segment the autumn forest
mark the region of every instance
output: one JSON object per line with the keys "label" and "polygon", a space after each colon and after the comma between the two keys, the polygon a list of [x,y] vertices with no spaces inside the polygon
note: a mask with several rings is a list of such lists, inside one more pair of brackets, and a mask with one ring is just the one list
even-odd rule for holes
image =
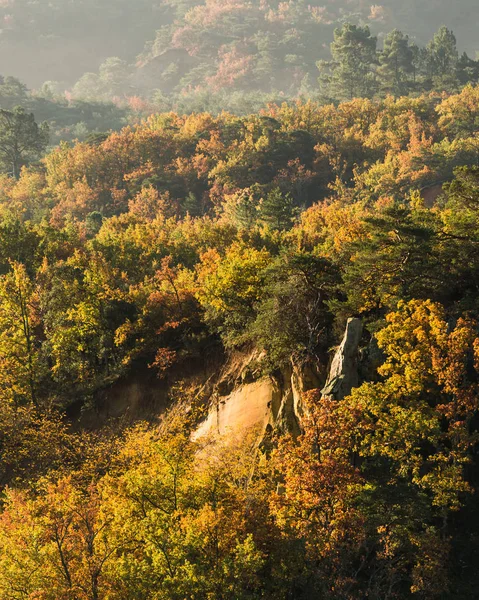
{"label": "autumn forest", "polygon": [[[9,0],[0,3],[0,49],[21,49],[0,78],[0,600],[474,600],[479,584],[479,79],[478,7],[470,0],[460,0],[464,18],[443,1],[372,4],[342,0],[315,7],[303,1],[189,0],[138,1],[134,9],[125,2],[35,2]],[[21,53],[44,52],[45,66],[35,75]],[[94,10],[96,26],[84,40],[80,25],[91,23]],[[106,56],[108,42],[119,56]],[[60,61],[58,47],[69,49]]]}

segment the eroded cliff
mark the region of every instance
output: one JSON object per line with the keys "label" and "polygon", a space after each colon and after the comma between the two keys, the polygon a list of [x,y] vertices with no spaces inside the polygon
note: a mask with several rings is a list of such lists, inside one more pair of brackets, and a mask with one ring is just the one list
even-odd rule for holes
{"label": "eroded cliff", "polygon": [[253,353],[242,360],[231,359],[218,379],[211,394],[210,407],[206,418],[200,425],[195,435],[197,438],[208,435],[224,435],[233,432],[237,435],[255,428],[261,437],[269,428],[296,434],[300,433],[303,410],[302,398],[305,391],[322,388],[322,396],[339,400],[348,395],[360,382],[358,366],[359,360],[359,348],[363,332],[362,320],[352,318],[348,320],[344,336],[341,343],[334,353],[329,370],[322,365],[312,362],[297,364],[293,363],[273,375],[263,376],[258,368],[254,369],[253,365],[260,363],[261,357]]}

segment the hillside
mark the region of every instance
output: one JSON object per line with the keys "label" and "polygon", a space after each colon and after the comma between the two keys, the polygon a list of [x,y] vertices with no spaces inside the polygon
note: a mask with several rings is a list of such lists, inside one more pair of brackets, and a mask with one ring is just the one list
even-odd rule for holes
{"label": "hillside", "polygon": [[479,3],[475,0],[382,0],[380,4],[353,0],[153,0],[0,0],[0,600],[477,600],[479,585],[479,166]]}
{"label": "hillside", "polygon": [[[0,521],[0,596],[1,600],[250,599],[475,598],[477,586],[477,474],[479,350],[479,169],[479,86],[467,85],[458,93],[437,92],[326,104],[310,100],[276,104],[248,116],[161,113],[115,132],[47,150],[47,132],[23,109],[0,112],[0,342],[0,480],[4,493]],[[26,138],[30,146],[21,154],[11,140]]]}
{"label": "hillside", "polygon": [[0,7],[0,21],[2,25],[0,37],[0,72],[6,75],[13,75],[27,82],[30,87],[40,87],[44,81],[53,80],[72,82],[86,71],[97,69],[101,62],[113,54],[129,61],[140,51],[145,41],[153,36],[156,28],[172,20],[173,15],[165,3],[140,0],[129,2],[122,0],[76,0],[72,2],[65,0],[44,1],[18,0],[5,0]]}
{"label": "hillside", "polygon": [[[408,14],[417,14],[412,30],[400,6],[331,3],[320,8],[298,1],[278,3],[208,2],[204,4],[168,2],[147,5],[137,4],[133,15],[132,3],[109,5],[103,1],[98,6],[88,4],[34,3],[27,19],[26,6],[9,0],[1,9],[6,26],[0,34],[0,44],[9,58],[0,80],[0,108],[8,110],[21,106],[49,125],[51,147],[62,141],[87,140],[138,122],[150,115],[170,111],[180,114],[204,112],[217,116],[224,111],[240,115],[260,112],[269,105],[310,99],[325,105],[359,97],[380,100],[388,97],[419,96],[429,93],[454,93],[479,82],[479,65],[463,19],[454,30],[441,24],[442,14],[455,24],[448,6],[426,3],[408,5]],[[150,27],[157,35],[134,52],[132,48]],[[477,9],[465,5],[471,26],[477,23]],[[134,23],[126,36],[120,34],[128,18]],[[22,52],[28,55],[28,64],[22,66]],[[58,70],[57,65],[69,65],[63,73]],[[105,54],[104,45],[110,50],[114,55]],[[82,37],[87,30],[92,39]],[[20,50],[16,51],[10,44],[17,44]],[[34,66],[34,78],[28,74]],[[122,50],[119,44],[131,49]]]}
{"label": "hillside", "polygon": [[[479,18],[477,3],[472,0],[460,0],[454,4],[438,0],[425,3],[418,0],[403,2],[386,0],[380,4],[371,4],[358,0],[326,1],[319,5],[301,0],[291,0],[283,3],[274,1],[228,2],[209,0],[205,3],[181,0],[160,0],[156,2],[113,0],[52,1],[6,0],[0,7],[1,32],[0,37],[0,73],[17,76],[31,87],[38,88],[46,81],[58,81],[63,92],[85,73],[97,72],[99,65],[109,57],[117,57],[129,65],[135,65],[137,56],[141,55],[140,64],[149,63],[156,69],[155,58],[166,52],[186,51],[196,69],[207,75],[212,74],[231,52],[260,60],[257,71],[271,69],[270,61],[309,72],[317,60],[322,59],[333,38],[333,29],[347,20],[369,24],[375,34],[381,36],[395,28],[402,30],[422,47],[443,24],[454,30],[460,42],[460,51],[466,51],[474,58],[477,50],[476,31]],[[281,88],[286,83],[280,73]],[[160,80],[155,88],[162,88]]]}

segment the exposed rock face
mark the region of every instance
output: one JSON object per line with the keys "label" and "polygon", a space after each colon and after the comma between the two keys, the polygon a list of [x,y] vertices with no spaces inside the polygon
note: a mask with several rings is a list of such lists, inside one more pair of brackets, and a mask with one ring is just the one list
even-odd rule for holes
{"label": "exposed rock face", "polygon": [[358,371],[358,350],[360,341],[362,336],[363,328],[361,320],[356,318],[352,318],[348,320],[344,337],[333,359],[326,384],[322,391],[322,397],[340,400],[350,394],[352,389],[358,386],[359,382]]}
{"label": "exposed rock face", "polygon": [[[223,375],[219,377],[214,388],[210,410],[207,417],[199,427],[195,435],[196,439],[208,435],[226,435],[233,432],[237,436],[252,429],[257,431],[259,440],[263,439],[268,430],[275,429],[296,434],[300,433],[300,426],[304,413],[302,397],[305,391],[321,388],[322,383],[316,368],[310,365],[287,367],[273,377],[260,377],[255,381],[250,381],[251,373],[251,365],[258,356],[253,356],[243,361],[233,360],[224,370]],[[341,399],[350,394],[351,390],[359,385],[358,363],[359,347],[363,331],[362,320],[353,318],[348,320],[344,337],[333,358],[326,384],[322,390],[323,398]]]}
{"label": "exposed rock face", "polygon": [[82,404],[74,405],[69,409],[69,416],[73,421],[77,420],[81,427],[87,429],[95,429],[101,427],[110,421],[120,419],[124,424],[133,423],[138,420],[150,420],[163,413],[169,407],[168,387],[166,381],[159,380],[150,369],[142,369],[116,382],[112,385],[98,392],[92,405],[86,407]]}
{"label": "exposed rock face", "polygon": [[237,435],[252,429],[257,429],[260,435],[265,431],[268,425],[273,425],[278,415],[281,405],[282,391],[279,385],[271,378],[263,378],[257,381],[240,386],[227,396],[215,395],[212,406],[206,419],[197,430],[194,437],[199,438],[209,434],[225,435],[233,431]]}
{"label": "exposed rock face", "polygon": [[[236,372],[236,385],[231,385],[231,380],[225,378],[225,374],[217,383],[212,398],[212,404],[207,417],[200,425],[194,437],[197,439],[207,435],[223,435],[234,432],[236,438],[243,433],[253,430],[257,431],[260,441],[268,430],[276,429],[296,435],[300,433],[300,424],[303,413],[302,396],[305,391],[320,387],[320,379],[313,367],[307,365],[302,367],[296,366],[286,367],[281,372],[269,377],[262,377],[252,382],[245,382],[241,372]],[[243,363],[242,367],[246,373],[251,374],[248,364]],[[224,370],[231,379],[232,372],[229,368]],[[236,362],[236,370],[240,365]]]}
{"label": "exposed rock face", "polygon": [[322,379],[317,369],[316,369],[311,365],[304,365],[300,367],[296,366],[293,367],[291,375],[291,386],[293,398],[293,409],[296,422],[301,423],[305,413],[303,399],[304,393],[311,390],[320,388],[324,381],[324,373]]}

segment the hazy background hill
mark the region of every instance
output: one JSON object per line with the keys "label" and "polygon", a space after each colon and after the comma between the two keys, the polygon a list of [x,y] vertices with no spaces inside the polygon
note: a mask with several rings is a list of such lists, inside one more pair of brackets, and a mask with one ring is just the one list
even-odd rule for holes
{"label": "hazy background hill", "polygon": [[[164,76],[163,87],[168,90],[168,77],[174,80],[174,70],[194,66],[199,70],[190,78],[193,85],[197,82],[194,75],[211,74],[229,58],[241,72],[240,62],[253,55],[262,55],[264,69],[271,57],[287,57],[291,64],[297,62],[302,68],[324,57],[332,40],[333,29],[345,19],[369,24],[376,35],[397,27],[405,31],[419,45],[424,45],[443,23],[453,29],[460,42],[460,49],[474,56],[479,47],[476,36],[479,20],[479,6],[475,0],[460,0],[456,2],[411,0],[385,0],[377,4],[362,0],[326,0],[314,2],[299,0],[280,2],[272,0],[209,0],[202,2],[187,0],[136,0],[132,3],[125,0],[36,0],[1,0],[0,5],[0,73],[17,76],[31,87],[39,87],[46,80],[58,81],[61,87],[69,87],[86,72],[95,72],[108,57],[116,56],[133,67],[140,55],[140,64],[144,66],[166,51],[186,52],[189,58],[175,56],[166,66],[174,65]],[[154,64],[153,73],[157,74],[158,68]],[[165,56],[160,66],[170,57]]]}
{"label": "hazy background hill", "polygon": [[479,6],[472,0],[422,2],[386,0],[379,5],[361,0],[326,0],[316,4],[306,0],[275,1],[271,0],[165,0],[128,2],[124,0],[52,0],[0,0],[0,107],[9,110],[18,105],[33,113],[38,122],[48,121],[52,146],[60,141],[85,140],[89,135],[120,129],[155,113],[173,111],[183,114],[206,111],[219,115],[223,110],[242,115],[262,110],[267,104],[309,98],[325,103],[360,97],[374,98],[460,91],[465,85],[479,82],[476,33],[479,22]]}

